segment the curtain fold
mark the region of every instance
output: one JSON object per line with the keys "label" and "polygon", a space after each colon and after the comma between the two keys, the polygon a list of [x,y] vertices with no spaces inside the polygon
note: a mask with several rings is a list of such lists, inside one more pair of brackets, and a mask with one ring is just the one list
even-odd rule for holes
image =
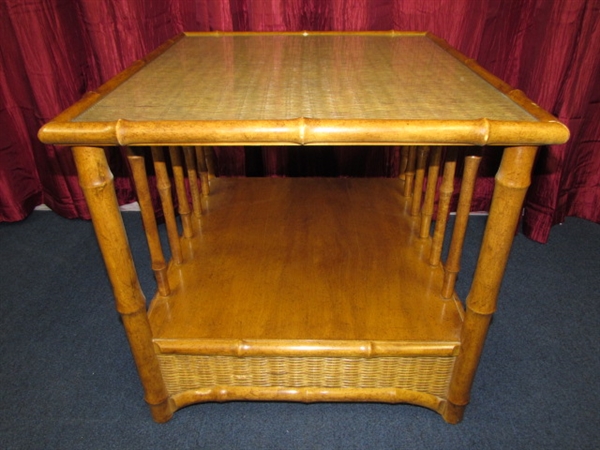
{"label": "curtain fold", "polygon": [[[600,0],[508,0],[272,0],[268,1],[234,0],[52,0],[0,0],[0,221],[23,220],[42,201],[64,217],[89,217],[78,183],[71,154],[68,148],[41,145],[36,136],[40,126],[78,99],[85,92],[94,89],[169,38],[183,31],[235,30],[244,31],[355,30],[427,30],[447,40],[452,45],[559,117],[571,129],[571,140],[565,145],[540,148],[531,189],[526,202],[523,229],[527,236],[545,243],[552,225],[572,215],[600,222],[600,26]],[[396,176],[398,168],[398,148],[319,147],[299,150],[291,147],[253,148],[215,148],[222,175],[275,175]],[[498,152],[486,150],[475,195],[474,209],[488,208]],[[135,199],[122,151],[111,149],[109,154],[120,202],[127,203]]]}

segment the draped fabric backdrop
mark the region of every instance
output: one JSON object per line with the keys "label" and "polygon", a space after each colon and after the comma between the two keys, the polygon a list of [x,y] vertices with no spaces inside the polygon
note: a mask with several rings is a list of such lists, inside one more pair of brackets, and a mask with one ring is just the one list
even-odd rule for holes
{"label": "draped fabric backdrop", "polygon": [[[69,148],[41,145],[36,136],[38,128],[89,90],[93,90],[133,62],[181,31],[238,30],[260,31],[301,30],[427,30],[447,40],[452,45],[559,117],[571,129],[571,139],[566,145],[541,148],[523,219],[524,231],[530,237],[544,243],[552,226],[571,214],[600,223],[600,0],[169,0],[0,0],[0,221],[16,221],[25,218],[35,206],[44,203],[65,217],[89,217],[77,180]],[[285,175],[394,176],[398,169],[398,148],[253,148],[216,148],[221,175]],[[497,153],[487,149],[475,197],[475,209],[488,208]],[[135,200],[122,153],[112,150],[110,156],[120,202],[125,203]]]}

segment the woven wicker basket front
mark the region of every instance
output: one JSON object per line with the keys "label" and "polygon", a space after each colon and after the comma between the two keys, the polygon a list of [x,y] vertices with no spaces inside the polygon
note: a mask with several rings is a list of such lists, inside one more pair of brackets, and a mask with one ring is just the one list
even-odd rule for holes
{"label": "woven wicker basket front", "polygon": [[171,395],[190,390],[215,386],[278,387],[302,388],[307,387],[334,388],[394,388],[412,390],[430,394],[440,397],[445,397],[454,363],[456,357],[383,357],[361,358],[323,357],[250,357],[162,354],[158,355],[164,379],[168,390]]}

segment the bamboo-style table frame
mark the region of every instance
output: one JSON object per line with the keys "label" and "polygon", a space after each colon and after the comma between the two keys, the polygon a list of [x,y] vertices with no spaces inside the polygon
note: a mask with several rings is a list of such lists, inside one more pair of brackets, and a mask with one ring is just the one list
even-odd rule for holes
{"label": "bamboo-style table frame", "polygon": [[[409,402],[433,409],[451,423],[461,421],[492,316],[532,170],[538,145],[565,143],[569,131],[550,114],[438,38],[428,33],[373,32],[361,33],[218,33],[185,33],[169,41],[95,91],[89,93],[42,128],[39,135],[44,143],[72,146],[79,175],[128,339],[153,417],[158,422],[167,421],[178,408],[198,401],[256,400]],[[400,214],[408,227],[405,240],[420,251],[409,264],[435,280],[440,304],[453,298],[450,323],[447,340],[408,339],[400,332],[401,340],[386,337],[393,331],[367,332],[352,339],[341,331],[316,331],[313,336],[273,338],[266,330],[263,340],[257,327],[252,337],[209,338],[196,328],[194,337],[175,342],[164,311],[190,281],[178,281],[205,249],[202,242],[218,220],[228,221],[218,214],[233,197],[235,180],[207,180],[204,148],[233,145],[402,145],[402,180],[380,192],[384,200],[373,199],[376,208],[383,209],[397,201]],[[307,52],[303,42],[314,43],[321,56],[329,57],[317,44],[343,46],[375,45],[393,53],[392,46],[413,40],[425,46],[457,72],[455,83],[469,79],[484,83],[482,92],[493,88],[493,96],[517,116],[454,116],[447,118],[434,104],[432,116],[403,117],[396,112],[386,114],[385,107],[357,104],[354,97],[348,99],[349,112],[330,118],[331,111],[312,116],[274,117],[267,107],[279,108],[277,101],[258,99],[265,104],[263,115],[251,113],[212,118],[210,104],[192,112],[183,106],[176,119],[138,118],[130,112],[109,111],[107,117],[102,116],[102,106],[117,102],[128,80],[137,80],[165,56],[197,40],[204,45],[245,46],[241,56],[223,49],[223,69],[235,70],[237,56],[252,64],[253,43],[275,38],[287,51]],[[477,265],[464,310],[453,289],[460,265],[460,255],[479,158],[476,154],[466,157],[456,223],[447,262],[439,262],[449,199],[452,194],[456,152],[448,150],[439,192],[439,206],[434,237],[429,234],[442,158],[441,146],[506,147],[497,174],[493,199]],[[285,359],[285,369],[268,369],[269,374],[297,370],[290,367],[304,358],[317,365],[307,371],[320,371],[324,365],[351,364],[340,369],[342,381],[257,385],[217,383],[211,386],[177,387],[180,381],[169,381],[165,370],[171,364],[190,364],[184,370],[195,372],[206,356],[231,365],[218,370],[237,371],[254,361],[270,365]],[[149,314],[128,243],[103,146],[127,146],[148,239],[158,289]],[[172,260],[167,264],[161,250],[144,171],[143,146],[151,146],[167,225],[174,231],[178,227],[170,197],[171,186],[161,146],[169,147],[183,227],[183,237],[169,232]],[[376,379],[382,371],[395,371],[395,366],[420,367],[420,358],[442,364],[445,380],[441,388],[413,388],[410,380],[392,386],[378,381],[344,387],[349,366],[372,371]],[[315,181],[316,201],[331,194],[334,203],[344,198],[335,191],[344,188],[360,199],[360,189],[377,190],[376,184],[385,182]],[[297,194],[301,181],[269,180],[244,185],[244,191],[265,195],[276,191],[275,184]],[[364,77],[396,76],[396,66],[385,74],[365,65]],[[193,208],[188,208],[182,167],[187,167]],[[325,81],[317,79],[306,95],[327,95],[317,87]],[[271,61],[273,73],[292,67]],[[346,61],[334,54],[329,70]],[[300,222],[307,218],[291,208],[289,214]],[[259,82],[243,95],[261,90]],[[185,160],[180,157],[179,146],[183,146]],[[428,179],[424,199],[421,187]],[[161,93],[148,91],[148,99]],[[302,53],[306,65],[312,58]],[[361,209],[369,202],[357,201]],[[339,106],[332,98],[333,112]],[[425,244],[428,256],[421,256]],[[356,115],[349,106],[358,108]]]}

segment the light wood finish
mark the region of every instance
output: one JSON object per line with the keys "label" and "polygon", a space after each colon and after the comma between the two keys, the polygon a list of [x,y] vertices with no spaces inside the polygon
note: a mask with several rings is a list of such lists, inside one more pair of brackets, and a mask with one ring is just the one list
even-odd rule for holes
{"label": "light wood finish", "polygon": [[181,246],[179,239],[178,227],[175,218],[175,213],[171,193],[171,184],[168,173],[166,163],[164,149],[155,146],[151,148],[157,182],[157,186],[159,193],[164,214],[172,257],[175,263],[180,264],[183,260]]}
{"label": "light wood finish", "polygon": [[[554,118],[525,97],[431,34],[417,33],[381,32],[364,34],[348,33],[266,33],[242,34],[220,33],[190,33],[167,42],[164,47],[145,58],[42,128],[40,136],[44,142],[60,144],[113,145],[182,145],[389,144],[407,144],[536,145],[565,142],[569,131]],[[152,101],[148,101],[148,92],[152,92]]]}
{"label": "light wood finish", "polygon": [[251,386],[253,387],[238,387],[232,388],[225,386],[216,386],[209,388],[190,390],[172,396],[174,406],[178,409],[191,404],[201,402],[218,402],[253,399],[260,399],[264,401],[301,401],[306,403],[319,402],[326,398],[328,402],[369,402],[376,397],[380,402],[393,403],[409,403],[429,408],[440,413],[444,412],[445,405],[439,398],[410,389],[382,388],[365,388],[353,390],[345,388],[288,388]]}
{"label": "light wood finish", "polygon": [[442,294],[443,298],[450,298],[454,292],[454,288],[458,274],[460,270],[460,263],[468,221],[478,168],[481,160],[481,155],[472,155],[465,158],[465,162],[462,180],[460,196],[457,211],[448,257],[445,266],[445,273]]}
{"label": "light wood finish", "polygon": [[421,223],[419,237],[425,238],[430,236],[431,221],[433,216],[435,201],[435,196],[437,188],[438,178],[441,160],[442,151],[440,147],[434,147],[431,152],[431,160],[429,164],[429,169],[427,177],[427,184],[426,193],[423,206],[421,213]]}
{"label": "light wood finish", "polygon": [[113,289],[116,302],[116,309],[120,313],[142,384],[145,390],[145,400],[150,405],[153,417],[157,422],[164,422],[170,419],[172,411],[156,355],[152,346],[150,326],[146,312],[146,301],[139,284],[136,271],[115,194],[112,174],[108,166],[104,150],[100,148],[75,147],[73,151],[80,183],[87,201],[98,241]]}
{"label": "light wood finish", "polygon": [[127,150],[129,163],[131,167],[141,214],[147,239],[151,261],[152,269],[154,272],[158,287],[158,292],[162,295],[170,295],[170,289],[167,274],[167,265],[160,241],[156,218],[155,218],[146,171],[144,157],[134,149],[128,148]]}
{"label": "light wood finish", "polygon": [[[170,297],[157,297],[150,312],[156,342],[165,339],[251,339],[328,340],[458,342],[461,320],[457,308],[440,301],[442,269],[429,267],[427,273],[420,269],[423,254],[427,254],[430,244],[425,242],[417,246],[412,242],[420,224],[418,218],[407,219],[396,212],[408,207],[408,200],[402,197],[397,180],[385,179],[217,179],[206,204],[207,214],[202,224],[203,239],[186,241],[183,246],[190,262],[169,271],[171,280],[187,280]],[[421,315],[423,308],[431,312],[426,316]],[[190,255],[205,255],[193,260]]]}
{"label": "light wood finish", "polygon": [[404,172],[404,186],[403,190],[405,198],[412,195],[413,191],[416,167],[417,150],[415,146],[410,146],[408,149],[408,154],[405,171]]}
{"label": "light wood finish", "polygon": [[199,178],[197,172],[197,167],[194,148],[190,146],[183,147],[189,183],[189,187],[192,199],[193,211],[197,219],[201,216],[202,209],[200,192],[198,184]]}
{"label": "light wood finish", "polygon": [[193,232],[191,218],[191,212],[188,201],[185,184],[185,171],[181,154],[181,148],[174,146],[170,146],[169,151],[176,189],[178,204],[178,209],[182,224],[184,237],[193,237]]}
{"label": "light wood finish", "polygon": [[416,216],[420,214],[421,210],[421,203],[423,191],[423,186],[429,152],[429,146],[418,147],[417,154],[417,160],[416,165],[414,186],[413,199],[411,205],[411,215]]}
{"label": "light wood finish", "polygon": [[399,174],[399,178],[402,180],[406,179],[405,178],[405,173],[407,168],[408,162],[409,147],[403,145],[400,149],[400,153]]}
{"label": "light wood finish", "polygon": [[483,347],[492,315],[495,311],[498,294],[527,189],[530,183],[530,179],[537,147],[514,147],[505,150],[500,168],[496,176],[496,185],[489,216],[471,289],[467,297],[467,309],[461,337],[462,351],[457,361],[448,395],[448,402],[446,406],[445,419],[451,422],[461,421],[464,408],[470,397],[470,391]]}
{"label": "light wood finish", "polygon": [[[210,147],[206,147],[204,152],[205,156],[205,160],[208,174],[208,179],[209,181],[216,177],[217,170],[216,167],[216,160],[213,149]],[[209,191],[206,192],[209,193]]]}
{"label": "light wood finish", "polygon": [[439,191],[438,212],[434,231],[432,247],[430,254],[429,263],[434,266],[440,263],[445,234],[450,208],[450,203],[454,188],[454,178],[456,169],[457,153],[456,149],[449,149],[444,166],[442,181]]}
{"label": "light wood finish", "polygon": [[[195,402],[239,400],[410,402],[439,412],[450,423],[461,421],[494,310],[538,145],[565,143],[569,131],[550,114],[435,36],[427,33],[372,32],[358,33],[187,33],[174,38],[45,125],[38,134],[45,143],[73,145],[76,164],[123,323],[154,419],[166,422],[177,409]],[[264,145],[392,145],[401,147],[398,179],[226,179],[217,177],[212,145]],[[136,274],[102,145],[130,145],[129,156],[158,288],[148,311]],[[454,290],[480,158],[455,146],[483,146],[503,154],[490,213],[470,291],[464,307]],[[166,269],[150,199],[149,178],[143,173],[144,159],[152,157],[172,256]],[[462,190],[447,261],[441,260],[452,196],[460,180]],[[183,231],[179,232],[171,195],[177,196]],[[457,162],[466,156],[463,179],[455,180]]]}
{"label": "light wood finish", "polygon": [[210,186],[209,182],[211,177],[210,177],[204,149],[199,146],[195,147],[198,170],[200,172],[201,186],[202,196],[207,196],[210,192]]}

